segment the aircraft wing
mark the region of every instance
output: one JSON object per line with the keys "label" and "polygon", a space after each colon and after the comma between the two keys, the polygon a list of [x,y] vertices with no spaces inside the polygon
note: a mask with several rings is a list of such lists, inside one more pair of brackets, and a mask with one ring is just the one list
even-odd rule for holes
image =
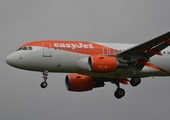
{"label": "aircraft wing", "polygon": [[139,71],[140,70],[144,67],[146,62],[149,61],[150,57],[151,57],[155,55],[162,55],[161,52],[164,49],[170,45],[170,32],[167,33],[156,38],[142,44],[141,44],[129,49],[116,54],[115,56],[118,56],[120,61],[130,63],[135,64],[135,69],[136,67]]}

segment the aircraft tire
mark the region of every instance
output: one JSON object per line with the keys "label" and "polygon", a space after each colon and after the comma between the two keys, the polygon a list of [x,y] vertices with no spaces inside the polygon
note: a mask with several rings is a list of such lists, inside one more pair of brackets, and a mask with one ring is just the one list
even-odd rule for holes
{"label": "aircraft tire", "polygon": [[41,88],[45,88],[49,85],[48,84],[47,82],[43,82],[40,84]]}
{"label": "aircraft tire", "polygon": [[141,81],[140,77],[136,76],[135,76],[130,80],[130,84],[135,87],[136,86],[140,84],[141,82]]}
{"label": "aircraft tire", "polygon": [[120,88],[117,88],[117,89],[114,94],[114,96],[118,99],[122,98],[125,94],[125,93],[124,89]]}

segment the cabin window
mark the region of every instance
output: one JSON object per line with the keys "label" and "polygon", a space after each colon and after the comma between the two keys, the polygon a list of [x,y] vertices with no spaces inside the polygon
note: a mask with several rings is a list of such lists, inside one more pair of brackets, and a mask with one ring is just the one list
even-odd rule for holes
{"label": "cabin window", "polygon": [[112,52],[110,53],[113,53],[113,49],[109,50]]}

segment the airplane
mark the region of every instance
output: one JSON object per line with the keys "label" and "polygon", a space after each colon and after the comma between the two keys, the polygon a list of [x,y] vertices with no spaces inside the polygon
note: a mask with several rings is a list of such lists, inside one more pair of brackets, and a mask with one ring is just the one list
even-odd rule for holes
{"label": "airplane", "polygon": [[136,44],[114,43],[105,43],[81,41],[57,40],[44,40],[27,43],[23,45],[13,53],[6,57],[6,62],[11,66],[24,70],[34,71],[41,72],[43,76],[43,82],[39,85],[43,88],[47,88],[47,81],[49,72],[65,73],[69,73],[65,78],[65,82],[67,90],[77,92],[91,91],[93,88],[104,87],[105,82],[110,82],[116,85],[117,87],[116,91],[114,92],[114,96],[118,99],[122,98],[125,94],[125,90],[120,87],[120,84],[125,84],[126,86],[129,82],[134,87],[138,86],[141,82],[141,78],[147,77],[162,76],[170,76],[170,68],[169,64],[170,58],[170,47],[168,47],[170,44],[170,32],[153,39],[138,45]]}

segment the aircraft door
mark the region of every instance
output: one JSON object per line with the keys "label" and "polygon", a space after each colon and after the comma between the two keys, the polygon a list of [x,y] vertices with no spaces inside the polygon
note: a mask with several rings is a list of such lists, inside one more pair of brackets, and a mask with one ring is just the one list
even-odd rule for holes
{"label": "aircraft door", "polygon": [[51,46],[50,42],[44,42],[42,43],[43,49],[43,57],[52,57],[51,52]]}

